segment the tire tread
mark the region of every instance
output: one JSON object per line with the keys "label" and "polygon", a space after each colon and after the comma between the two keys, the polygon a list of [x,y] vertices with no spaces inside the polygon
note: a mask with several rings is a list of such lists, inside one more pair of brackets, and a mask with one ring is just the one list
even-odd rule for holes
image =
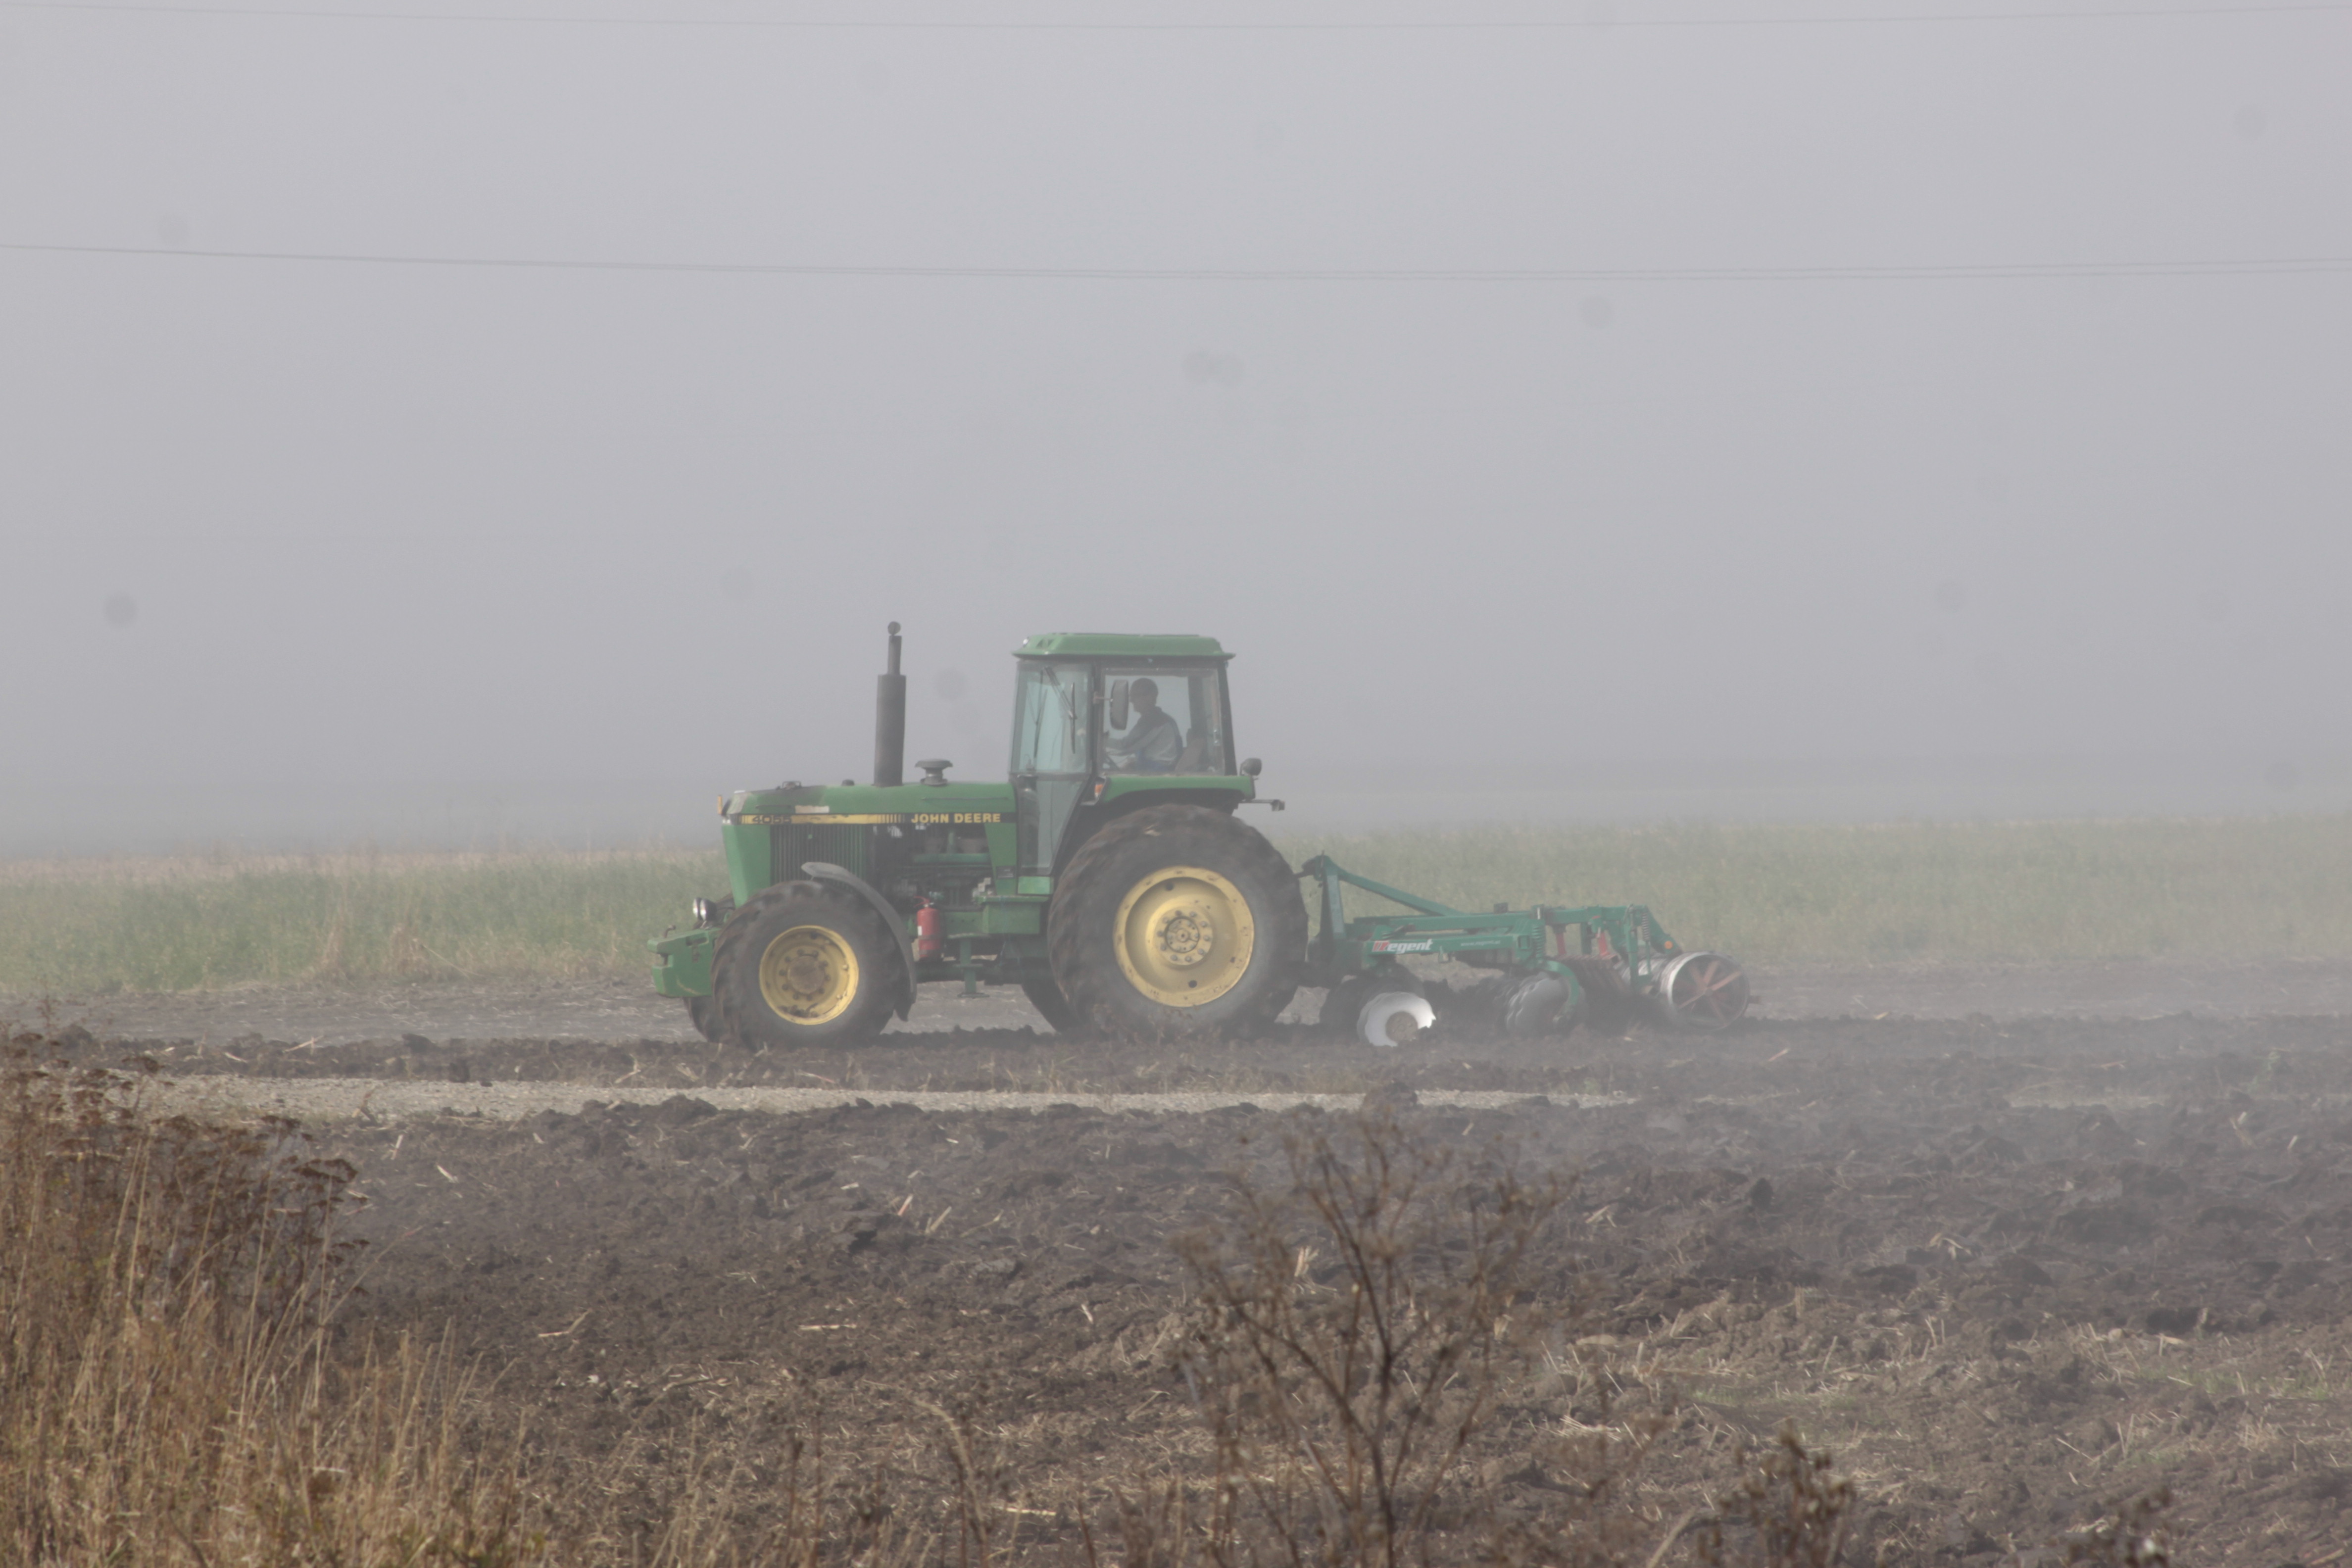
{"label": "tire tread", "polygon": [[745,951],[767,915],[794,899],[813,900],[825,906],[827,924],[863,942],[866,956],[881,957],[891,940],[863,903],[815,880],[796,880],[771,885],[738,908],[721,928],[713,951],[712,984],[722,1043],[755,1051],[799,1036],[813,1045],[867,1038],[879,1034],[896,1001],[891,988],[877,982],[865,986],[865,993],[841,1017],[813,1028],[786,1026],[793,1033],[774,1039],[751,1034],[723,1000],[741,963],[757,963],[757,955]]}
{"label": "tire tread", "polygon": [[[1296,893],[1296,876],[1286,861],[1259,832],[1222,812],[1188,805],[1146,806],[1112,819],[1076,850],[1059,877],[1047,923],[1049,959],[1057,984],[1079,1019],[1108,1033],[1135,1034],[1136,1025],[1121,1018],[1108,990],[1115,979],[1090,962],[1084,945],[1110,924],[1124,888],[1104,886],[1106,870],[1127,848],[1157,833],[1208,832],[1226,839],[1246,863],[1245,874],[1291,894],[1275,897],[1260,925],[1259,942],[1268,943],[1278,970],[1276,976],[1220,1021],[1213,1033],[1239,1036],[1254,1034],[1271,1025],[1296,993],[1297,971],[1304,958],[1308,935],[1305,900]],[[1176,1033],[1208,1033],[1171,1016],[1164,1026]]]}

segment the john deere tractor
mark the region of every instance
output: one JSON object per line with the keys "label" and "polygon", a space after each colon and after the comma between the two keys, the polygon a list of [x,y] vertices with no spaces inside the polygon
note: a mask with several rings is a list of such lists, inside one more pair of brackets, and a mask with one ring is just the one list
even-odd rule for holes
{"label": "john deere tractor", "polygon": [[685,1002],[704,1035],[748,1047],[859,1040],[908,1013],[919,983],[1017,985],[1054,1026],[1178,1038],[1247,1034],[1270,1023],[1293,997],[1307,947],[1307,919],[1296,873],[1237,809],[1257,804],[1258,762],[1236,757],[1227,695],[1227,653],[1206,637],[1056,634],[1033,637],[1019,648],[1009,778],[1000,783],[952,780],[949,760],[919,761],[919,781],[904,782],[905,692],[899,627],[893,622],[879,689],[873,783],[791,783],[725,796],[719,810],[732,895],[697,901],[695,928],[654,942],[656,988]]}

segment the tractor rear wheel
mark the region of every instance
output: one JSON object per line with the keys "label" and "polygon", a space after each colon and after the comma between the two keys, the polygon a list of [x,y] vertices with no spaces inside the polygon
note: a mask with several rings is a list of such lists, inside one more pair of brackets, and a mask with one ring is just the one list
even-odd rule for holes
{"label": "tractor rear wheel", "polygon": [[1220,811],[1168,804],[1143,808],[1112,820],[1076,852],[1059,879],[1048,916],[1048,943],[1055,980],[1079,1021],[1126,1037],[1181,1039],[1248,1036],[1270,1025],[1294,995],[1307,945],[1307,914],[1294,872],[1261,834]]}
{"label": "tractor rear wheel", "polygon": [[896,952],[872,911],[852,895],[814,881],[793,881],[764,889],[730,915],[717,939],[713,961],[713,993],[728,1040],[747,1048],[838,1043],[878,1035],[896,998]]}
{"label": "tractor rear wheel", "polygon": [[1056,1034],[1071,1034],[1080,1026],[1081,1020],[1057,985],[1049,977],[1023,982],[1021,988],[1026,997]]}

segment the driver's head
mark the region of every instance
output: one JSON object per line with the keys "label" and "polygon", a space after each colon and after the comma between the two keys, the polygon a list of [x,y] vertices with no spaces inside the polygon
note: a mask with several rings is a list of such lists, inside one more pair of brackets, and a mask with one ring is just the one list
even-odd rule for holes
{"label": "driver's head", "polygon": [[1132,700],[1137,707],[1146,712],[1157,709],[1158,688],[1155,681],[1149,678],[1141,678],[1133,681],[1130,688]]}

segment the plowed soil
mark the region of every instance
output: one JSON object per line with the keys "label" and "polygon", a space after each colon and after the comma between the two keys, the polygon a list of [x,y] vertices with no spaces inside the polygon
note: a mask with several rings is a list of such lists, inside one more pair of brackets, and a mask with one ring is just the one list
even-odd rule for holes
{"label": "plowed soil", "polygon": [[[68,1030],[47,1048],[91,1063],[150,1055],[171,1080],[256,1106],[305,1085],[319,1135],[358,1164],[374,1261],[351,1326],[449,1334],[528,1426],[540,1479],[626,1556],[656,1538],[694,1488],[739,1521],[775,1507],[789,1434],[822,1432],[827,1466],[909,1510],[951,1490],[943,1434],[961,1411],[986,1433],[1007,1530],[1038,1544],[1071,1542],[1078,1506],[1199,1447],[1198,1424],[1171,1359],[1186,1300],[1172,1236],[1221,1222],[1234,1171],[1268,1179],[1280,1129],[1294,1118],[1343,1118],[1367,1095],[1424,1141],[1578,1176],[1560,1258],[1591,1289],[1582,1348],[1623,1391],[1619,1412],[1677,1408],[1641,1495],[1663,1520],[1730,1478],[1730,1451],[1792,1418],[1860,1489],[1851,1562],[1993,1563],[2097,1512],[2105,1501],[2168,1484],[2177,1563],[2336,1563],[2352,1528],[2352,1019],[2181,1015],[2157,1018],[1759,1019],[1709,1037],[1651,1031],[1531,1044],[1442,1031],[1403,1050],[1377,1050],[1292,1028],[1248,1046],[1151,1048],[1010,1028],[894,1034],[866,1049],[746,1058],[687,1039],[450,1038],[412,1032],[344,1043],[161,1029],[139,1038]],[[814,1089],[835,1102],[778,1111],[737,1090]],[[1561,1483],[1534,1463],[1502,1479],[1534,1495]],[[541,1096],[493,1102],[484,1083]]]}

